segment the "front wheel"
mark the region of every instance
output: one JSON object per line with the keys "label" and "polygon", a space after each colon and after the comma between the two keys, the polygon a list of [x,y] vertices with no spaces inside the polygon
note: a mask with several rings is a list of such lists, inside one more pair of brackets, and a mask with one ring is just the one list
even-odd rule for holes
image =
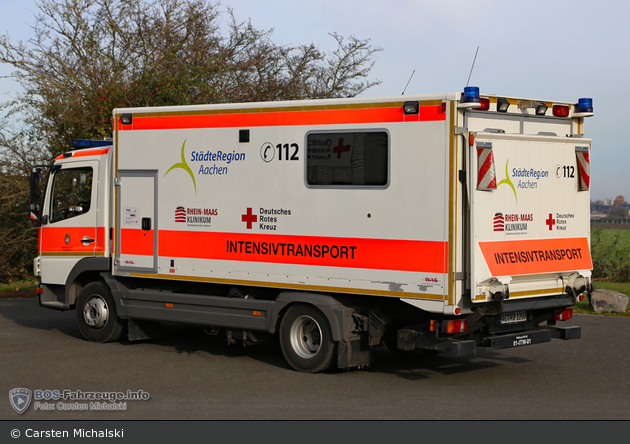
{"label": "front wheel", "polygon": [[76,308],[77,314],[77,321],[79,329],[85,338],[90,341],[103,343],[108,342],[115,341],[121,338],[125,332],[126,323],[118,317],[114,300],[109,289],[104,283],[98,282],[92,282],[83,288],[79,295]]}
{"label": "front wheel", "polygon": [[332,339],[332,335],[328,321],[321,311],[311,306],[305,305],[296,305],[288,309],[283,318],[280,328],[280,343],[282,351],[288,363],[295,369],[302,372],[313,373],[325,371],[331,367],[335,354],[336,346]]}

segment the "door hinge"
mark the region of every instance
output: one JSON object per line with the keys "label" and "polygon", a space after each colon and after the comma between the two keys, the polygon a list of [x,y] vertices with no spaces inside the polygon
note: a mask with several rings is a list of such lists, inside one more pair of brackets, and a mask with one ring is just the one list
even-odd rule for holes
{"label": "door hinge", "polygon": [[114,178],[114,186],[120,186],[121,184],[121,182],[119,178]]}
{"label": "door hinge", "polygon": [[465,276],[464,272],[454,272],[453,275],[453,281],[463,281]]}

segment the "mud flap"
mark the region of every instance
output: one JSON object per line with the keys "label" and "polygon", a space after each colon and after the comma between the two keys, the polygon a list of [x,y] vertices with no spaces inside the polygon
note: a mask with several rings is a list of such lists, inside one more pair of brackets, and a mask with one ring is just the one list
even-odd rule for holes
{"label": "mud flap", "polygon": [[367,342],[367,338],[361,338],[363,339],[347,342],[340,342],[337,344],[338,350],[338,355],[337,364],[339,368],[347,368],[358,367],[370,364],[374,362],[374,352]]}

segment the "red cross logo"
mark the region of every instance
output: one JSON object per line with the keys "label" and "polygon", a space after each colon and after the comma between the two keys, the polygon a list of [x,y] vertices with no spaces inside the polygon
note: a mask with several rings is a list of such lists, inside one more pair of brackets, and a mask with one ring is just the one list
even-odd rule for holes
{"label": "red cross logo", "polygon": [[549,227],[550,232],[553,228],[553,224],[554,226],[556,222],[554,218],[553,220],[552,214],[549,214],[549,220],[548,218],[545,222]]}
{"label": "red cross logo", "polygon": [[257,222],[257,216],[253,214],[252,213],[252,208],[247,208],[247,213],[242,215],[242,221],[247,223],[247,229],[252,229],[252,224],[256,222]]}
{"label": "red cross logo", "polygon": [[333,148],[333,153],[336,153],[338,159],[341,158],[341,154],[344,152],[349,152],[352,146],[348,145],[343,146],[343,138],[342,138],[338,140],[340,141],[338,146]]}

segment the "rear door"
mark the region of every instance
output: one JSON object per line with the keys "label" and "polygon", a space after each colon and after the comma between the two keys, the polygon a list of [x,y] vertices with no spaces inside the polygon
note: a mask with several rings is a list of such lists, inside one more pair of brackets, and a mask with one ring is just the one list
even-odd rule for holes
{"label": "rear door", "polygon": [[563,293],[568,278],[575,273],[589,275],[592,266],[589,248],[590,231],[588,179],[588,156],[590,149],[590,140],[555,136],[490,133],[476,133],[474,148],[470,151],[471,179],[471,233],[472,269],[471,278],[473,303],[489,300],[493,291],[509,291],[510,297],[536,297]]}

